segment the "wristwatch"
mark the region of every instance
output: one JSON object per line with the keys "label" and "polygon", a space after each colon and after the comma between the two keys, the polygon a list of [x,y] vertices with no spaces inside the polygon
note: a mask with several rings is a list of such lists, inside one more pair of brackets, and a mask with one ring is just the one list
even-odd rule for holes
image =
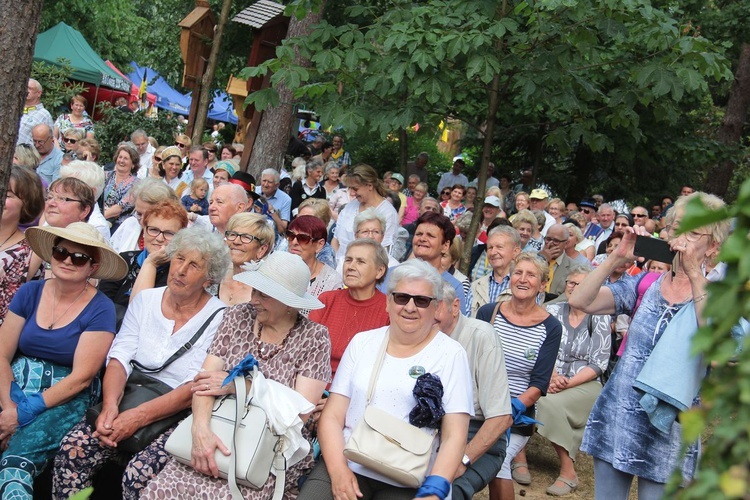
{"label": "wristwatch", "polygon": [[464,466],[467,467],[471,465],[471,461],[469,456],[465,454],[464,454],[462,459],[461,461]]}
{"label": "wristwatch", "polygon": [[274,215],[276,212],[275,208],[269,207],[268,212],[270,215]]}

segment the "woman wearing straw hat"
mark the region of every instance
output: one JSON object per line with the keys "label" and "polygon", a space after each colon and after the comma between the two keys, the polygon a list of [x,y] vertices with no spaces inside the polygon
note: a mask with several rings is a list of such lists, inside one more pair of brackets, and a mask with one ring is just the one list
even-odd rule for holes
{"label": "woman wearing straw hat", "polygon": [[[309,270],[300,257],[284,252],[275,252],[255,266],[255,270],[243,272],[234,278],[254,288],[250,303],[236,305],[227,310],[200,373],[195,377],[193,404],[193,468],[172,460],[142,493],[141,498],[181,498],[187,490],[196,498],[229,498],[230,491],[226,479],[216,479],[218,472],[214,456],[217,451],[228,455],[230,443],[221,443],[209,428],[210,413],[216,396],[227,393],[232,384],[221,387],[227,371],[238,364],[249,353],[258,360],[260,370],[264,376],[294,389],[312,403],[316,403],[330,378],[330,342],[326,327],[310,321],[299,313],[300,309],[319,309],[324,305],[306,292],[309,281]],[[287,467],[284,500],[296,499],[299,478],[314,464],[311,452],[303,460]],[[240,486],[244,499],[267,500],[272,497],[276,478],[272,473],[263,488],[256,490]],[[303,435],[309,440],[309,432],[303,428]],[[306,422],[310,415],[301,415]]]}
{"label": "woman wearing straw hat", "polygon": [[159,171],[165,183],[174,190],[177,196],[180,197],[183,195],[183,191],[188,188],[188,184],[181,180],[183,163],[181,149],[176,146],[170,146],[161,151],[162,162],[159,166]]}
{"label": "woman wearing straw hat", "polygon": [[127,263],[112,250],[98,231],[88,224],[79,222],[64,228],[36,227],[26,230],[26,236],[33,251],[50,264],[54,279],[30,282],[20,288],[9,307],[9,311],[0,330],[0,404],[4,410],[0,414],[0,445],[4,450],[0,463],[0,490],[5,498],[11,490],[20,498],[33,496],[33,481],[56,451],[63,436],[83,415],[86,409],[98,398],[100,385],[97,375],[103,364],[115,334],[115,315],[112,301],[87,283],[89,279],[121,279],[127,271]]}
{"label": "woman wearing straw hat", "polygon": [[[194,227],[177,232],[171,240],[167,252],[170,264],[166,287],[144,290],[133,298],[117,336],[108,354],[107,367],[103,378],[102,407],[94,426],[87,418],[77,423],[63,439],[56,456],[53,477],[53,498],[65,498],[91,485],[96,474],[108,461],[128,461],[122,480],[123,498],[136,499],[149,480],[155,476],[167,462],[164,444],[175,425],[163,424],[166,430],[137,453],[132,441],[123,443],[137,431],[151,423],[160,421],[178,414],[190,406],[192,380],[201,367],[221,321],[224,304],[206,292],[205,287],[222,279],[229,266],[229,252],[221,237],[200,227]],[[129,410],[120,411],[119,406],[128,379],[133,373],[133,366],[172,389]],[[185,351],[180,352],[186,341],[193,345]],[[148,373],[165,365],[170,360],[169,365],[155,373]]]}

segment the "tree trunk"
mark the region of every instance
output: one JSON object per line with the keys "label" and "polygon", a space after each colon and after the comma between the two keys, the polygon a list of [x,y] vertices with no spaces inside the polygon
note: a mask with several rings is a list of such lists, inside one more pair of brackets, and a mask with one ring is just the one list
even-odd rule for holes
{"label": "tree trunk", "polygon": [[0,115],[0,217],[4,206],[15,148],[20,120],[23,110],[41,11],[42,0],[30,0],[22,2],[6,0],[0,0],[0,57],[3,62],[0,68],[0,79],[3,83],[3,92],[0,96],[0,107],[3,111]]}
{"label": "tree trunk", "polygon": [[224,30],[232,4],[232,0],[223,0],[222,8],[212,43],[206,70],[201,80],[200,89],[200,98],[193,128],[192,141],[193,145],[199,145],[203,142],[202,138],[207,116],[209,104],[211,101],[211,89],[213,82]]}
{"label": "tree trunk", "polygon": [[[293,89],[289,89],[284,85],[280,85],[277,89],[279,96],[279,105],[275,107],[266,109],[262,114],[257,136],[254,143],[247,169],[259,183],[261,172],[267,168],[273,168],[279,171],[283,165],[283,159],[289,142],[294,111],[293,100]],[[322,16],[325,2],[322,2],[319,11],[311,11],[302,21],[292,15],[287,33],[287,38],[291,38],[309,35],[313,25],[319,22]],[[297,54],[297,62],[304,66],[309,66],[309,61],[303,59]]]}
{"label": "tree trunk", "polygon": [[[721,143],[736,151],[740,144],[745,123],[750,105],[750,44],[743,43],[740,54],[738,64],[722,124],[718,132],[718,138]],[[737,159],[737,155],[730,152],[729,157],[712,167],[708,173],[705,185],[705,190],[718,196],[725,197],[732,178]]]}
{"label": "tree trunk", "polygon": [[[408,182],[407,175],[408,151],[408,135],[406,129],[402,128],[399,128],[399,135],[400,171],[404,178],[405,182]],[[406,187],[406,184],[403,186]]]}

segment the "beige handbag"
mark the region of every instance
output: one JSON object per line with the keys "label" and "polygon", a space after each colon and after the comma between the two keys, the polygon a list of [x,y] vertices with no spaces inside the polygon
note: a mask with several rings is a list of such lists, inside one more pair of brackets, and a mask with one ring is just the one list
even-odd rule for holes
{"label": "beige handbag", "polygon": [[437,431],[427,434],[417,427],[394,416],[383,410],[370,406],[375,387],[384,359],[389,337],[387,332],[369,382],[366,411],[362,419],[358,422],[344,448],[344,456],[348,459],[410,488],[420,488],[429,471],[432,453]]}
{"label": "beige handbag", "polygon": [[[283,437],[274,435],[269,427],[266,412],[258,406],[254,405],[252,396],[246,405],[238,404],[234,394],[217,399],[213,409],[210,424],[211,429],[222,442],[230,445],[230,455],[226,456],[217,449],[215,453],[215,459],[221,477],[227,479],[232,495],[233,500],[242,500],[243,496],[237,484],[259,489],[264,486],[272,469],[276,477],[276,481],[273,500],[280,500],[283,496],[285,481],[286,463],[283,454]],[[178,425],[165,444],[165,450],[174,456],[177,461],[187,465],[191,465],[192,433],[193,416],[191,415]],[[244,376],[234,378],[235,394],[242,398],[246,393],[246,385]],[[255,366],[253,377],[260,376]]]}

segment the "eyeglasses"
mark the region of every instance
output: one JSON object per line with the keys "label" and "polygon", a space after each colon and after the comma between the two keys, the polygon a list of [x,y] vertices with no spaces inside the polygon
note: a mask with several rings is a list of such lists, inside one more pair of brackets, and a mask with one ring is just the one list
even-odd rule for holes
{"label": "eyeglasses", "polygon": [[580,282],[570,281],[572,280],[566,280],[565,282],[566,286],[573,288],[578,287],[576,286],[580,285]]}
{"label": "eyeglasses", "polygon": [[296,233],[292,231],[286,231],[286,238],[290,243],[296,239],[300,244],[305,245],[313,241],[317,241],[317,239],[309,235],[304,234]]}
{"label": "eyeglasses", "polygon": [[175,146],[177,146],[179,148],[185,148],[186,146],[185,144],[177,142],[175,142]]}
{"label": "eyeglasses", "polygon": [[52,137],[51,136],[44,139],[42,140],[32,139],[32,141],[35,145],[38,144],[43,144],[49,141]]}
{"label": "eyeglasses", "polygon": [[82,200],[67,197],[61,196],[57,196],[52,194],[48,194],[46,198],[46,202],[51,203],[49,202],[62,203],[75,202],[82,203]]}
{"label": "eyeglasses", "polygon": [[361,230],[356,233],[358,235],[369,237],[374,236],[378,236],[382,234],[382,231],[375,229],[372,229],[368,230]]}
{"label": "eyeglasses", "polygon": [[87,262],[94,262],[94,259],[90,256],[81,252],[69,252],[65,247],[55,246],[52,249],[52,257],[59,262],[64,262],[69,257],[70,257],[72,264],[78,267],[84,266]]}
{"label": "eyeglasses", "polygon": [[562,240],[549,237],[545,237],[544,240],[545,243],[550,244],[550,243],[561,244],[567,242],[567,240]]}
{"label": "eyeglasses", "polygon": [[78,142],[77,139],[75,139],[66,137],[62,140],[66,143],[71,144],[75,144]]}
{"label": "eyeglasses", "polygon": [[146,226],[146,232],[150,237],[156,238],[161,234],[165,240],[170,241],[174,237],[176,233],[172,231],[163,231],[156,227],[152,226]]}
{"label": "eyeglasses", "polygon": [[394,303],[400,306],[404,306],[408,304],[410,300],[414,300],[415,306],[421,309],[428,307],[433,300],[437,300],[433,297],[426,296],[420,295],[413,295],[405,293],[396,292],[392,292],[391,295],[393,299]]}
{"label": "eyeglasses", "polygon": [[582,208],[581,212],[582,211],[585,215],[586,214],[592,213],[592,209],[586,208]]}
{"label": "eyeglasses", "polygon": [[646,214],[642,214],[630,213],[630,216],[634,218],[644,218],[648,216]]}
{"label": "eyeglasses", "polygon": [[233,231],[225,231],[225,238],[230,241],[235,241],[239,237],[241,243],[245,244],[249,244],[257,240],[260,245],[261,243],[261,239],[253,235],[245,233],[240,233]]}
{"label": "eyeglasses", "polygon": [[624,228],[629,227],[629,224],[627,223],[617,223],[616,221],[615,226],[617,228]]}

